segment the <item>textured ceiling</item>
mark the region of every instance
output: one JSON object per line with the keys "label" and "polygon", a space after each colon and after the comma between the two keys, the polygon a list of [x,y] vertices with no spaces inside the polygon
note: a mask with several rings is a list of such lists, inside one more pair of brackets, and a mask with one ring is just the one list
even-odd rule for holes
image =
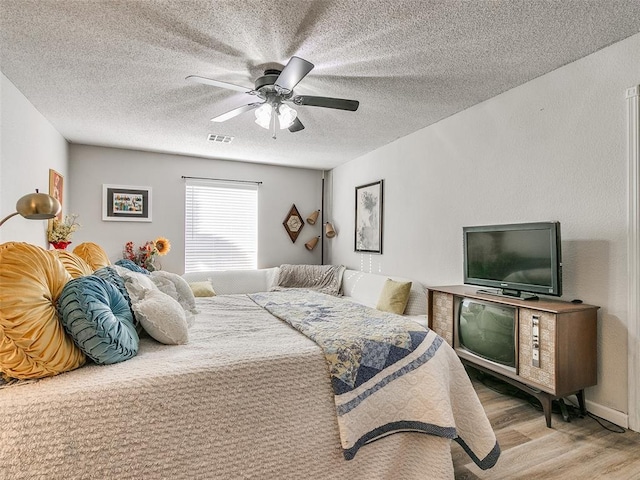
{"label": "textured ceiling", "polygon": [[[293,0],[157,1],[0,0],[0,70],[70,142],[265,163],[329,169],[640,31],[640,1],[597,0],[433,1],[372,0],[298,1]],[[308,106],[295,107],[306,129],[296,133],[281,130],[276,141],[255,123],[252,111],[222,123],[209,122],[211,118],[255,99],[243,93],[185,81],[187,75],[198,75],[251,88],[265,68],[283,66],[295,54],[316,65],[295,89],[296,95],[316,95],[360,100],[358,112],[348,112]],[[235,136],[231,145],[206,141],[209,133]]]}

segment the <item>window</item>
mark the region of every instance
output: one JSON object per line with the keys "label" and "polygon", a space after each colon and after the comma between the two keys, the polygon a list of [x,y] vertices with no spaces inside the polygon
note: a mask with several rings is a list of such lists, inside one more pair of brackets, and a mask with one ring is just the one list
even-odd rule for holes
{"label": "window", "polygon": [[185,207],[185,272],[216,270],[241,270],[257,268],[257,184],[249,184],[220,181],[187,179]]}

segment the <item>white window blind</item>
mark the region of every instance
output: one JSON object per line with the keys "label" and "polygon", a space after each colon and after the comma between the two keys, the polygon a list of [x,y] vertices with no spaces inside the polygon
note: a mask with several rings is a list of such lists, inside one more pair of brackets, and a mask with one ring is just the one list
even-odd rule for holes
{"label": "white window blind", "polygon": [[257,225],[258,185],[208,180],[199,180],[186,179],[185,220],[185,272],[213,270],[241,270],[257,268]]}

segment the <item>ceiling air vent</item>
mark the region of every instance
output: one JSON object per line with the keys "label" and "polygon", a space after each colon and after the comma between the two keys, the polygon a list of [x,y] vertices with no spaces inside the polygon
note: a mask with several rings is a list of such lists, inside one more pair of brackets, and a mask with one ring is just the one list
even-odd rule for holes
{"label": "ceiling air vent", "polygon": [[212,142],[219,143],[229,144],[233,141],[234,137],[226,135],[210,134],[208,136],[208,140]]}

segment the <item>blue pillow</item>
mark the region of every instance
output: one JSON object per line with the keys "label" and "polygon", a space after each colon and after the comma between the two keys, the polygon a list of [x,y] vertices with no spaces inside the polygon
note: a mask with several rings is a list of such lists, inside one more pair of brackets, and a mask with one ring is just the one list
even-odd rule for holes
{"label": "blue pillow", "polygon": [[123,267],[135,272],[150,275],[150,272],[146,269],[139,266],[135,263],[132,261],[128,259],[119,259],[115,264],[119,266]]}
{"label": "blue pillow", "polygon": [[114,285],[123,295],[131,308],[131,300],[126,288],[124,279],[119,275],[113,267],[106,266],[108,267],[103,267],[95,271],[93,274]]}
{"label": "blue pillow", "polygon": [[131,358],[137,354],[139,343],[139,338],[136,332],[132,313],[126,299],[114,285],[96,275],[90,275],[70,280],[64,287],[58,301],[58,309],[64,328],[81,350],[97,364],[111,364],[120,362]]}

